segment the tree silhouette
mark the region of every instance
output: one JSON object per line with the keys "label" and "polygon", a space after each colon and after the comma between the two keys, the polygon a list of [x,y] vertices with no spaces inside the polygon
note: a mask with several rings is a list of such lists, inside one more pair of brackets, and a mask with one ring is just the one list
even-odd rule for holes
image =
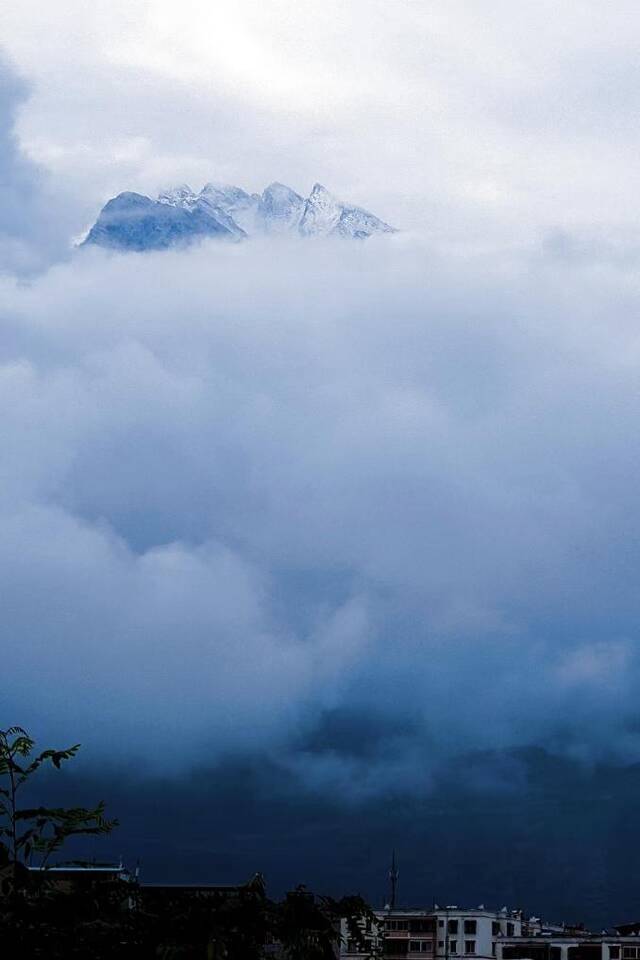
{"label": "tree silhouette", "polygon": [[[62,750],[49,749],[34,754],[35,741],[22,727],[14,726],[0,732],[0,927],[3,932],[3,955],[10,960],[29,957],[71,958],[78,956],[106,957],[97,944],[111,917],[118,911],[124,895],[118,884],[101,884],[99,903],[91,890],[63,889],[52,881],[49,869],[53,864],[52,858],[60,853],[69,838],[85,835],[105,835],[115,827],[117,821],[105,819],[103,802],[93,808],[71,807],[20,806],[20,798],[23,790],[44,766],[50,765],[58,769],[78,753],[79,744]],[[93,940],[96,947],[89,952],[89,945]]]}
{"label": "tree silhouette", "polygon": [[75,807],[20,806],[21,791],[45,765],[60,766],[77,755],[79,745],[36,753],[34,740],[19,726],[0,731],[0,923],[3,959],[95,960],[270,960],[335,960],[340,942],[341,920],[346,920],[349,937],[365,947],[364,928],[376,919],[361,897],[319,897],[301,885],[279,902],[268,899],[262,874],[237,887],[141,886],[116,871],[97,881],[90,870],[77,872],[78,882],[60,884],[61,873],[52,873],[53,861],[71,837],[108,834],[117,823],[104,817],[104,802],[93,808]]}
{"label": "tree silhouette", "polygon": [[60,770],[62,763],[76,757],[80,744],[62,750],[48,749],[32,757],[36,742],[18,725],[5,730],[0,730],[0,865],[6,869],[1,888],[6,893],[30,885],[31,876],[28,868],[34,864],[42,871],[50,865],[50,858],[61,850],[65,842],[72,836],[108,834],[118,822],[104,819],[104,802],[91,809],[81,807],[67,808],[19,807],[19,792],[44,765],[49,764]]}

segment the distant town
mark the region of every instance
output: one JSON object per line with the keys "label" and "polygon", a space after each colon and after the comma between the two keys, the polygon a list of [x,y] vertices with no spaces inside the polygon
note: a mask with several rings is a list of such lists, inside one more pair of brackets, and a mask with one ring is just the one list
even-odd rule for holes
{"label": "distant town", "polygon": [[443,906],[436,904],[431,908],[386,907],[375,912],[375,919],[364,932],[367,944],[364,948],[343,930],[339,955],[355,960],[381,955],[390,960],[422,960],[426,957],[448,960],[462,956],[476,960],[638,960],[640,921],[628,923],[607,931],[594,932],[586,930],[581,924],[571,925],[543,921],[540,917],[504,907],[492,910],[482,904],[468,908],[452,905]]}
{"label": "distant town", "polygon": [[[460,956],[472,960],[640,960],[640,919],[599,931],[588,930],[582,923],[551,922],[521,909],[487,907],[484,903],[473,907],[433,903],[428,906],[404,906],[397,902],[397,871],[393,860],[389,875],[389,901],[380,909],[371,908],[359,915],[341,917],[336,923],[333,953],[337,960],[374,960],[457,960]],[[182,900],[197,898],[203,904],[209,897],[213,909],[219,909],[222,902],[231,906],[262,881],[260,873],[245,883],[148,883],[119,863],[54,867],[47,871],[48,880],[66,891],[97,889],[105,882],[134,883],[146,901],[174,906]],[[296,899],[314,898],[313,894],[300,887],[286,896]],[[278,943],[272,943],[269,956],[279,957]]]}

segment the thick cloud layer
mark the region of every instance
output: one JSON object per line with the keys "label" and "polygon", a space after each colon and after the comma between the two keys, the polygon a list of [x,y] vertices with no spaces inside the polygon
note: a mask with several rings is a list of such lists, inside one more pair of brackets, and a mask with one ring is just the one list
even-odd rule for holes
{"label": "thick cloud layer", "polygon": [[0,381],[2,460],[0,568],[3,587],[3,716],[52,736],[80,738],[92,748],[161,762],[166,737],[179,728],[184,762],[263,753],[288,767],[312,789],[332,789],[353,800],[391,790],[425,790],[445,756],[535,743],[579,757],[637,759],[638,612],[637,395],[639,289],[634,262],[606,255],[607,244],[582,245],[580,257],[565,256],[566,243],[483,258],[441,253],[417,239],[401,236],[361,246],[340,243],[207,245],[186,252],[121,256],[86,250],[26,286],[2,281],[3,329]]}
{"label": "thick cloud layer", "polygon": [[[395,848],[400,867],[399,902],[425,909],[434,903],[517,905],[550,921],[584,922],[595,931],[637,915],[635,882],[639,830],[635,813],[640,797],[640,766],[599,765],[589,770],[581,763],[555,758],[539,750],[526,750],[509,757],[471,756],[439,777],[428,794],[417,797],[372,797],[356,806],[343,804],[341,795],[317,797],[292,776],[264,758],[198,770],[185,778],[141,777],[122,767],[75,778],[72,768],[51,775],[51,799],[57,803],[93,802],[102,795],[122,825],[112,836],[76,845],[76,856],[123,857],[132,865],[140,859],[142,880],[199,881],[241,881],[261,869],[274,896],[304,881],[313,889],[337,895],[359,891],[375,906],[382,906],[389,895],[387,873],[391,850]],[[472,783],[476,773],[493,765],[509,771],[509,780],[486,782],[484,790]]]}
{"label": "thick cloud layer", "polygon": [[26,157],[20,148],[15,133],[15,125],[19,108],[27,98],[28,86],[0,51],[0,272],[29,273],[42,268],[65,253],[69,246],[59,200],[48,194],[48,183],[44,171]]}

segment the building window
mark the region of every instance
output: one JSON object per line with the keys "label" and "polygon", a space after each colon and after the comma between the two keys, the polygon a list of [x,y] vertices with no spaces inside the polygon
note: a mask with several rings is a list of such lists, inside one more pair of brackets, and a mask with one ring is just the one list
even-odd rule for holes
{"label": "building window", "polygon": [[465,954],[475,954],[476,950],[476,940],[465,940]]}
{"label": "building window", "polygon": [[458,930],[458,920],[448,920],[448,930],[449,934],[457,934]]}
{"label": "building window", "polygon": [[428,954],[432,953],[432,941],[410,941],[409,946],[409,951],[412,953],[423,953]]}
{"label": "building window", "polygon": [[385,939],[383,942],[383,952],[385,956],[391,956],[398,957],[398,956],[407,957],[408,941],[404,940],[389,940]]}
{"label": "building window", "polygon": [[450,940],[450,953],[453,954],[457,954],[457,942],[456,940],[452,940],[451,942]]}
{"label": "building window", "polygon": [[620,954],[620,946],[609,946],[609,954],[610,960],[619,960]]}
{"label": "building window", "polygon": [[477,931],[477,924],[476,920],[464,920],[464,930],[465,934],[471,935],[475,935]]}
{"label": "building window", "polygon": [[443,919],[439,919],[438,924],[439,927],[444,927],[444,921]]}
{"label": "building window", "polygon": [[509,937],[513,937],[514,935],[514,924],[512,923],[507,923],[507,936]]}
{"label": "building window", "polygon": [[499,936],[501,931],[500,928],[500,923],[497,921],[493,921],[492,924],[492,936]]}
{"label": "building window", "polygon": [[623,956],[624,960],[636,960],[637,954],[637,947],[629,947],[625,946],[623,949]]}
{"label": "building window", "polygon": [[497,951],[495,942],[493,942],[492,945],[492,956],[496,956]]}
{"label": "building window", "polygon": [[439,949],[443,949],[444,947],[444,941],[440,940],[439,942],[438,940],[438,947]]}

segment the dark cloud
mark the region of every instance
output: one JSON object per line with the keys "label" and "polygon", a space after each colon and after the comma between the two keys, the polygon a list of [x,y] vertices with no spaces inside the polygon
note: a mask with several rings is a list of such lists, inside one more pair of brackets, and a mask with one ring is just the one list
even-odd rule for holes
{"label": "dark cloud", "polygon": [[[150,778],[111,764],[108,772],[88,768],[79,776],[68,773],[51,777],[46,793],[54,802],[92,802],[104,796],[123,825],[110,837],[77,848],[77,855],[123,856],[132,866],[139,858],[143,880],[237,881],[264,870],[271,894],[277,895],[301,881],[322,892],[337,894],[359,891],[375,906],[381,906],[388,891],[386,875],[392,848],[396,849],[400,868],[399,897],[402,904],[428,908],[432,902],[519,906],[550,921],[584,922],[596,929],[636,917],[638,908],[634,882],[639,836],[635,814],[640,797],[640,767],[603,764],[592,767],[538,749],[469,755],[443,768],[427,794],[409,797],[401,790],[370,798],[356,807],[343,804],[339,795],[320,797],[282,766],[260,757],[226,762],[211,769],[197,765],[189,774],[176,775],[171,757],[180,733],[176,727],[176,739],[167,744],[165,773]],[[484,787],[469,783],[468,771],[485,779]]]}

